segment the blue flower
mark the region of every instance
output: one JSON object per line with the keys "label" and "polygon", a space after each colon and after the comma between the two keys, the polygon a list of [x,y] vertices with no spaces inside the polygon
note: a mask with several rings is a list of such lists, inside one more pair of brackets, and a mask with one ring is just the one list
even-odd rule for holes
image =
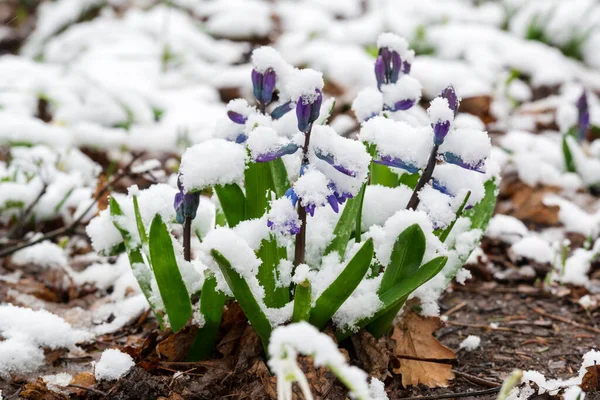
{"label": "blue flower", "polygon": [[446,120],[446,121],[439,120],[439,121],[434,124],[433,123],[434,137],[434,144],[439,145],[441,145],[449,131],[450,127],[450,121]]}
{"label": "blue flower", "polygon": [[590,116],[586,90],[585,89],[578,99],[576,104],[578,112],[578,119],[579,141],[584,140],[588,129],[590,125]]}
{"label": "blue flower", "polygon": [[271,113],[271,117],[275,120],[279,119],[280,118],[289,112],[293,107],[293,103],[290,101],[276,107]]}
{"label": "blue flower", "polygon": [[228,112],[227,110],[227,115],[231,121],[232,121],[237,124],[244,125],[248,118],[240,113],[230,110]]}
{"label": "blue flower", "polygon": [[392,107],[390,107],[386,105],[384,105],[384,109],[390,111],[400,111],[407,110],[413,107],[415,103],[415,99],[404,99],[398,101],[394,103]]}
{"label": "blue flower", "polygon": [[306,133],[308,132],[312,123],[318,119],[322,102],[322,92],[317,89],[315,98],[309,100],[308,98],[302,97],[298,100],[296,107],[296,113],[298,121],[298,128],[301,132]]}
{"label": "blue flower", "polygon": [[444,160],[449,163],[459,166],[463,168],[481,173],[485,173],[484,167],[485,165],[485,160],[480,160],[475,163],[466,163],[460,156],[450,152],[443,153]]}
{"label": "blue flower", "polygon": [[376,75],[378,89],[381,89],[382,84],[392,84],[397,82],[401,72],[403,72],[403,63],[399,53],[386,47],[381,47],[379,50],[378,56],[375,63],[375,77]]}
{"label": "blue flower", "polygon": [[450,108],[453,112],[455,117],[457,115],[460,103],[459,99],[457,95],[453,86],[451,85],[450,85],[444,89],[441,94],[441,97],[447,99]]}
{"label": "blue flower", "polygon": [[375,163],[392,167],[400,168],[405,170],[411,173],[415,173],[419,171],[419,168],[418,168],[412,164],[404,162],[403,160],[390,156],[380,156],[379,159],[372,161]]}
{"label": "blue flower", "polygon": [[348,176],[352,177],[356,177],[357,173],[339,164],[336,164],[334,159],[332,155],[328,154],[326,155],[318,151],[315,151],[315,153],[316,157],[326,162],[332,166],[333,168],[342,173]]}
{"label": "blue flower", "polygon": [[257,155],[254,159],[255,162],[268,162],[279,158],[285,155],[294,154],[300,147],[293,143],[289,143],[282,146],[278,149],[262,154]]}
{"label": "blue flower", "polygon": [[196,216],[197,210],[199,206],[200,200],[200,193],[186,193],[181,182],[181,175],[178,178],[178,186],[179,192],[176,193],[174,200],[174,206],[176,213],[176,221],[181,224],[185,223],[185,218],[187,217],[193,220]]}
{"label": "blue flower", "polygon": [[253,92],[254,96],[260,103],[264,104],[268,104],[271,102],[276,83],[276,73],[272,68],[268,68],[263,74],[259,72],[254,69],[252,71],[251,77],[253,85]]}

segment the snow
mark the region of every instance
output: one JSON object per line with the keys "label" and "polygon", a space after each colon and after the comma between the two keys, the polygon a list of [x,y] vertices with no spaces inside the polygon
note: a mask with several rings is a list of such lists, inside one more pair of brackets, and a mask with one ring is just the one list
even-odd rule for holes
{"label": "snow", "polygon": [[521,258],[532,260],[539,263],[551,263],[554,257],[554,252],[550,244],[544,239],[534,236],[530,236],[520,240],[512,245],[510,248],[511,258],[515,261]]}
{"label": "snow", "polygon": [[313,103],[317,96],[316,90],[320,90],[323,89],[324,83],[322,73],[311,69],[294,69],[287,81],[284,90],[290,100],[294,101],[298,101],[298,99],[302,98],[303,103]]}
{"label": "snow", "polygon": [[408,42],[403,38],[393,33],[381,33],[377,39],[377,47],[380,48],[386,47],[393,51],[395,51],[402,57],[408,50]]}
{"label": "snow", "polygon": [[417,103],[421,96],[422,85],[418,80],[409,75],[402,75],[396,83],[384,85],[381,89],[383,94],[384,102],[387,106],[392,107],[397,102],[403,100],[411,100]]}
{"label": "snow", "polygon": [[97,381],[107,380],[108,381],[113,381],[118,379],[128,373],[135,364],[132,358],[129,354],[124,353],[117,349],[108,349],[103,352],[99,361],[95,365],[95,377]]}
{"label": "snow", "polygon": [[369,87],[360,91],[352,103],[352,110],[359,121],[364,121],[381,112],[383,108],[383,96],[381,92],[374,87]]}
{"label": "snow", "polygon": [[293,188],[303,206],[311,205],[322,206],[327,202],[327,197],[332,194],[332,190],[328,186],[329,181],[325,174],[324,174],[313,167],[309,167],[309,169],[294,183]]}
{"label": "snow", "polygon": [[18,266],[23,266],[34,265],[43,268],[65,268],[68,264],[68,260],[64,249],[49,241],[44,241],[40,243],[26,248],[16,252],[12,257],[12,262]]}
{"label": "snow", "polygon": [[271,68],[277,73],[277,78],[284,77],[291,72],[292,67],[284,61],[280,53],[270,46],[263,46],[253,50],[251,59],[253,67],[257,72],[264,73],[267,69]]}
{"label": "snow", "polygon": [[479,162],[486,159],[490,156],[491,148],[491,144],[490,139],[486,132],[478,129],[466,128],[451,130],[445,138],[443,143],[438,150],[442,153],[447,152],[457,155],[467,164],[474,167]]}
{"label": "snow", "polygon": [[529,234],[529,231],[523,222],[516,218],[508,215],[496,214],[491,218],[486,231],[486,236],[493,239],[498,239],[510,243],[514,243]]}
{"label": "snow", "polygon": [[450,107],[447,99],[441,97],[437,97],[432,100],[428,109],[427,110],[430,120],[431,124],[434,125],[439,122],[450,121],[451,123],[454,119],[454,113]]}
{"label": "snow", "polygon": [[478,336],[472,335],[470,335],[460,343],[459,348],[470,352],[475,350],[479,347],[481,342],[481,338]]}
{"label": "snow", "polygon": [[182,182],[187,191],[199,190],[209,186],[220,185],[224,185],[237,182],[242,180],[247,156],[244,146],[221,139],[212,139],[193,146],[187,149],[182,157],[180,171],[182,175]]}

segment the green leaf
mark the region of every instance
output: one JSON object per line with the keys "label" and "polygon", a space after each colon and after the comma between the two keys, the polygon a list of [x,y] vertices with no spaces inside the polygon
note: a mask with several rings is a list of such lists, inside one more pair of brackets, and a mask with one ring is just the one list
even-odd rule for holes
{"label": "green leaf", "polygon": [[218,185],[214,187],[214,189],[218,197],[229,227],[234,227],[240,222],[244,220],[245,210],[245,202],[246,202],[244,194],[238,184],[229,184],[225,185]]}
{"label": "green leaf", "polygon": [[484,232],[493,214],[495,208],[497,196],[497,184],[496,179],[493,178],[485,182],[484,186],[485,192],[484,198],[471,209],[464,211],[463,216],[471,220],[471,229],[479,229]]}
{"label": "green leaf", "polygon": [[380,288],[379,293],[385,292],[405,278],[415,273],[419,268],[422,262],[426,247],[426,239],[421,227],[417,224],[413,224],[407,228],[399,235],[394,244],[389,263],[385,269]]}
{"label": "green leaf", "polygon": [[[378,293],[381,294],[398,284],[405,278],[414,274],[419,268],[422,262],[426,247],[426,239],[422,230],[418,224],[414,224],[405,229],[397,238],[394,245],[388,266],[386,267]],[[367,328],[375,337],[380,337],[388,331],[392,324],[402,304],[399,304],[370,324]]]}
{"label": "green leaf", "polygon": [[399,184],[405,185],[413,189],[415,188],[417,184],[420,177],[420,173],[410,173],[406,172],[399,177]]}
{"label": "green leaf", "polygon": [[372,162],[371,169],[371,185],[380,185],[388,187],[393,188],[397,187],[400,183],[400,177],[396,173],[392,172],[391,168],[385,165],[377,164]]}
{"label": "green leaf", "polygon": [[364,198],[367,184],[363,184],[358,194],[357,198],[357,202],[359,203],[356,217],[355,230],[354,228],[355,238],[355,242],[361,242],[362,228],[362,211],[364,204]]}
{"label": "green leaf", "polygon": [[[362,328],[381,317],[400,304],[402,304],[411,293],[439,273],[448,260],[446,256],[435,258],[422,266],[412,275],[404,279],[386,291],[379,295],[379,297],[383,305],[372,317],[362,319],[355,324],[355,327]],[[336,336],[340,341],[352,334],[352,330],[345,330],[337,333]]]}
{"label": "green leaf", "polygon": [[562,140],[562,147],[565,163],[566,168],[568,172],[576,173],[577,171],[576,165],[571,151],[569,143],[567,138],[571,135],[571,129],[569,132],[563,135]]}
{"label": "green leaf", "polygon": [[165,224],[158,213],[154,218],[150,227],[149,244],[150,256],[154,273],[158,286],[172,330],[176,332],[185,326],[192,313],[190,298],[179,271],[173,247],[172,238]]}
{"label": "green leaf", "polygon": [[302,282],[295,287],[294,299],[294,307],[293,311],[292,322],[308,321],[310,317],[311,307],[311,286],[309,280],[304,280],[306,281]]}
{"label": "green leaf", "polygon": [[286,258],[286,249],[278,247],[277,240],[272,234],[269,241],[263,240],[259,249],[256,255],[263,261],[259,267],[257,277],[258,281],[265,290],[265,295],[264,302],[267,307],[276,308],[280,308],[286,305],[289,301],[290,294],[288,287],[276,287],[276,276],[280,260]]}
{"label": "green leaf", "polygon": [[219,266],[229,286],[241,308],[261,339],[266,349],[272,329],[271,324],[261,309],[245,279],[236,271],[232,267],[228,260],[217,250],[212,249],[211,254]]}
{"label": "green leaf", "polygon": [[455,218],[451,223],[446,229],[433,232],[439,236],[441,243],[445,242],[450,233],[455,225],[457,221],[462,215],[469,199],[472,191],[468,191],[464,199],[456,213]]}
{"label": "green leaf", "polygon": [[196,361],[208,358],[211,356],[214,350],[222,317],[224,305],[226,300],[225,294],[216,290],[217,282],[215,276],[207,277],[201,290],[200,303],[200,310],[205,322],[203,327],[199,329],[187,357],[187,361]]}
{"label": "green leaf", "polygon": [[291,186],[288,177],[287,171],[283,161],[281,158],[279,158],[272,161],[268,162],[271,172],[273,183],[273,187],[276,194],[278,198],[284,196],[286,192]]}
{"label": "green leaf", "polygon": [[140,237],[142,243],[148,243],[148,239],[144,225],[141,215],[138,202],[137,196],[133,195],[133,200],[134,210],[136,222],[137,227]]}
{"label": "green leaf", "polygon": [[338,252],[340,259],[344,257],[348,242],[356,226],[356,221],[361,210],[362,200],[359,196],[348,200],[338,221],[334,230],[334,238],[325,250],[325,254],[327,255],[334,251]]}
{"label": "green leaf", "polygon": [[320,329],[324,327],[334,314],[353,292],[363,279],[369,269],[373,255],[374,248],[372,239],[368,239],[350,261],[341,273],[318,298],[311,312],[310,319],[310,323]]}
{"label": "green leaf", "polygon": [[268,193],[272,190],[274,190],[273,186],[270,166],[266,163],[258,163],[250,162],[244,172],[244,180],[246,196],[245,209],[245,219],[248,220],[262,217],[266,211],[268,203]]}

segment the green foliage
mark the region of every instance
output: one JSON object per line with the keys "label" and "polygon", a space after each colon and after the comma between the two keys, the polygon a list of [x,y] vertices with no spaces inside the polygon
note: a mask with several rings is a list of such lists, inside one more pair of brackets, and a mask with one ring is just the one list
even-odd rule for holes
{"label": "green foliage", "polygon": [[218,185],[214,187],[214,189],[217,195],[223,211],[224,215],[229,227],[234,227],[240,222],[244,220],[244,218],[246,207],[245,205],[246,201],[243,190],[236,184],[228,184],[226,185]]}
{"label": "green foliage", "polygon": [[192,313],[190,298],[178,268],[173,246],[171,235],[161,217],[157,214],[154,218],[150,227],[149,242],[150,259],[151,259],[153,270],[158,286],[172,330],[176,332],[185,326]]}
{"label": "green foliage", "polygon": [[[340,257],[344,257],[346,248],[352,234],[357,226],[357,221],[362,213],[362,201],[364,196],[364,192],[361,188],[362,195],[348,200],[338,221],[333,233],[334,238],[326,249],[325,254],[329,254],[334,251],[338,253]],[[361,229],[357,229],[358,232]]]}

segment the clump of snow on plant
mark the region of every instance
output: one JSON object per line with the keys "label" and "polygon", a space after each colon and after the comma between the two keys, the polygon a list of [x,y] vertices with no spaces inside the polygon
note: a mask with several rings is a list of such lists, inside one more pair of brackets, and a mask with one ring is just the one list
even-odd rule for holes
{"label": "clump of snow on plant", "polygon": [[345,358],[338,349],[334,341],[328,336],[320,332],[313,326],[305,322],[293,324],[276,328],[271,335],[268,350],[270,357],[268,365],[277,377],[280,394],[284,396],[288,393],[291,397],[291,386],[293,381],[298,381],[303,391],[309,388],[306,379],[296,362],[296,358],[299,354],[312,356],[316,367],[327,367],[335,374],[340,377],[350,390],[351,396],[370,400],[370,390],[367,380],[367,373],[354,366],[348,365]]}
{"label": "clump of snow on plant", "polygon": [[97,381],[107,380],[108,381],[113,381],[120,378],[130,371],[130,369],[136,364],[129,354],[124,353],[117,349],[108,349],[103,352],[99,361],[95,365],[95,377]]}

